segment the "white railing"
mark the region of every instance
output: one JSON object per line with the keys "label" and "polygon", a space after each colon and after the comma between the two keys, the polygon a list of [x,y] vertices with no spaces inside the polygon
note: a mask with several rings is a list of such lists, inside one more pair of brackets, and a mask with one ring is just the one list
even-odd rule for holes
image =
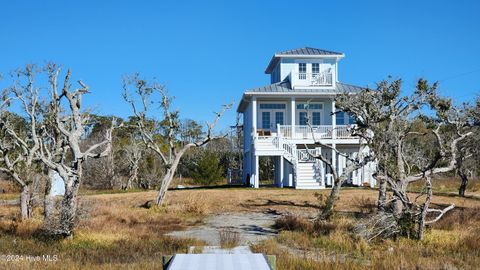
{"label": "white railing", "polygon": [[310,150],[304,149],[297,149],[297,159],[298,161],[307,162],[312,162],[316,161],[316,159],[315,157],[319,155],[318,150],[319,149],[308,149]]}
{"label": "white railing", "polygon": [[336,137],[339,138],[352,138],[353,136],[351,134],[350,126],[343,125],[341,126],[336,126]]}
{"label": "white railing", "polygon": [[293,87],[294,86],[329,86],[333,85],[333,75],[331,72],[309,73],[292,72],[291,77]]}
{"label": "white railing", "polygon": [[[318,125],[314,126],[296,125],[292,127],[291,125],[279,125],[277,128],[279,134],[285,138],[296,139],[314,139],[316,140],[321,139],[344,138],[352,138],[349,126],[343,125],[336,126],[334,131],[333,125]],[[332,134],[335,132],[337,134]]]}

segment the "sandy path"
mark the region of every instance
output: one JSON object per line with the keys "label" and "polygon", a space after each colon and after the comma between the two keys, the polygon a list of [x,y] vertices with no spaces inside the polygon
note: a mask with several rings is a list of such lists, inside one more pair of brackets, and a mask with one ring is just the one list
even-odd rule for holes
{"label": "sandy path", "polygon": [[205,241],[211,246],[220,246],[220,241],[219,232],[223,230],[238,232],[240,240],[238,245],[249,245],[264,240],[277,234],[277,231],[271,228],[277,215],[269,213],[254,213],[242,212],[240,213],[229,213],[212,216],[206,218],[203,225],[201,226],[191,228],[185,231],[175,231],[168,234],[173,236],[194,238]]}

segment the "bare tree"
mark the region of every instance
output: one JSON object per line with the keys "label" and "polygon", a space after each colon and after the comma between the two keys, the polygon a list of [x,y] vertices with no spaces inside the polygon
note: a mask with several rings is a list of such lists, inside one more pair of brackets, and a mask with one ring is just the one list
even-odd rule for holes
{"label": "bare tree", "polygon": [[471,124],[473,132],[479,135],[475,136],[471,136],[465,140],[458,144],[458,152],[456,164],[456,171],[461,179],[461,183],[459,187],[459,195],[463,197],[465,196],[466,189],[469,182],[469,177],[472,177],[480,168],[480,98],[477,98],[475,106],[471,106],[466,109],[468,120]]}
{"label": "bare tree", "polygon": [[133,184],[138,182],[138,177],[140,165],[140,162],[143,156],[144,152],[143,146],[143,142],[139,142],[132,136],[129,144],[125,146],[124,152],[126,157],[128,161],[129,174],[126,183],[122,184],[122,189],[125,190],[131,189]]}
{"label": "bare tree", "polygon": [[[145,80],[141,79],[138,74],[129,77],[125,77],[123,83],[125,101],[129,103],[137,120],[137,127],[147,148],[153,151],[162,161],[165,167],[165,174],[161,182],[159,191],[155,201],[158,206],[164,201],[167,190],[174,176],[181,159],[189,148],[203,146],[213,139],[217,138],[213,133],[213,129],[224,112],[232,107],[232,104],[224,105],[220,111],[215,113],[215,117],[212,123],[207,123],[207,133],[195,141],[185,142],[181,145],[177,138],[180,134],[179,112],[171,110],[171,105],[172,99],[168,94],[164,86],[155,82],[149,83]],[[163,113],[164,118],[162,122],[164,132],[163,136],[159,136],[155,131],[146,127],[147,113],[153,103],[152,96],[155,94],[160,95],[159,105]],[[140,107],[133,97],[132,93],[140,98]]]}
{"label": "bare tree", "polygon": [[[50,233],[65,236],[69,236],[73,234],[77,209],[77,197],[81,181],[82,173],[82,163],[89,158],[100,158],[105,156],[109,153],[111,146],[111,139],[113,127],[107,130],[104,140],[91,146],[86,149],[81,149],[81,142],[85,132],[85,126],[89,120],[89,114],[81,111],[83,94],[88,93],[88,88],[82,81],[78,81],[79,88],[71,89],[70,79],[71,73],[70,69],[68,70],[60,90],[58,86],[58,78],[62,69],[53,64],[47,65],[50,95],[51,99],[48,104],[46,114],[48,117],[45,122],[45,127],[39,137],[34,138],[40,145],[39,157],[45,166],[58,173],[63,180],[65,185],[65,193],[62,200],[60,212],[60,218],[58,223],[49,228]],[[63,106],[63,102],[69,105],[66,109]],[[50,132],[45,132],[49,129],[55,131],[54,133]]]}
{"label": "bare tree", "polygon": [[[40,180],[34,172],[37,159],[37,152],[40,146],[38,141],[30,139],[37,136],[37,125],[36,116],[41,106],[39,98],[39,89],[35,87],[35,75],[39,67],[32,65],[28,65],[23,69],[19,69],[12,73],[13,85],[4,91],[0,109],[0,170],[10,176],[21,189],[20,205],[22,220],[31,217],[32,211],[33,192],[32,187]],[[26,119],[6,111],[7,107],[14,100],[19,102],[23,110],[26,114]]]}
{"label": "bare tree", "polygon": [[[312,153],[306,144],[305,147],[310,155],[324,163],[331,172],[333,179],[332,189],[329,196],[318,217],[321,220],[327,220],[331,218],[334,212],[335,205],[338,200],[342,185],[347,181],[351,173],[361,168],[371,162],[375,161],[375,154],[373,151],[369,151],[366,143],[362,141],[357,154],[353,155],[340,151],[330,145],[322,143],[321,141],[317,139],[309,118],[307,117],[306,121],[310,129],[315,145],[334,151],[337,155],[345,157],[347,162],[346,166],[341,173],[338,169],[336,164],[322,154],[322,152]],[[352,131],[352,135],[356,136],[353,128]],[[308,104],[307,109],[308,111]]]}
{"label": "bare tree", "polygon": [[[390,221],[403,223],[406,221],[419,224],[418,237],[423,237],[423,225],[433,223],[455,206],[452,205],[441,210],[430,208],[432,180],[433,175],[454,170],[456,166],[458,143],[464,140],[473,134],[469,129],[463,113],[452,105],[450,100],[442,98],[437,95],[437,84],[429,85],[427,81],[420,79],[412,96],[403,98],[400,94],[401,86],[401,80],[396,80],[390,83],[386,81],[379,83],[376,91],[367,89],[355,95],[342,95],[337,100],[337,106],[344,111],[351,113],[357,118],[355,133],[365,139],[370,149],[376,153],[379,171],[377,177],[391,189],[393,194],[393,201],[386,201],[386,185],[379,189],[379,205],[381,210],[387,211],[387,205],[391,206],[393,217]],[[416,203],[418,196],[413,202],[407,193],[408,183],[421,180],[425,181],[425,192],[420,196],[426,195],[425,203],[421,204]],[[416,115],[421,114],[426,105],[434,112],[434,116],[422,116],[429,126],[426,132],[414,131],[411,119]],[[410,145],[412,137],[429,135],[430,134],[433,147]],[[437,217],[429,221],[425,220],[427,213],[438,213]],[[385,227],[392,227],[383,223],[378,223]],[[448,166],[440,166],[444,162]],[[410,154],[406,153],[410,147]],[[444,132],[453,130],[454,132]]]}

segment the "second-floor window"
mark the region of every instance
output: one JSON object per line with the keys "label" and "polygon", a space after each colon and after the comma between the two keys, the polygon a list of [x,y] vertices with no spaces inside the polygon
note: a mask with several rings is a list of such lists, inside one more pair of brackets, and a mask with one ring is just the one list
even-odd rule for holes
{"label": "second-floor window", "polygon": [[306,67],[306,63],[299,63],[299,70],[298,79],[303,80],[305,80],[307,76],[306,75],[307,68]]}
{"label": "second-floor window", "polygon": [[299,73],[306,73],[306,63],[299,63]]}
{"label": "second-floor window", "polygon": [[312,63],[312,72],[313,74],[317,74],[320,73],[320,68],[319,63]]}

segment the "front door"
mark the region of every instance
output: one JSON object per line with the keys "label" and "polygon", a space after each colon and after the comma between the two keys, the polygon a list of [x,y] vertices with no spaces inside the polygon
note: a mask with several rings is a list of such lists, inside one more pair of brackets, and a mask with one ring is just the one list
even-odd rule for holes
{"label": "front door", "polygon": [[306,126],[307,124],[307,118],[312,126],[320,126],[322,123],[322,112],[320,111],[314,110],[316,111],[302,111],[300,110],[298,114],[298,118],[297,120],[300,126]]}
{"label": "front door", "polygon": [[307,118],[312,126],[319,126],[323,124],[322,118],[323,114],[323,104],[321,103],[309,103],[311,104],[303,103],[299,103],[296,108],[297,110],[297,121],[298,125],[302,126],[306,126],[307,124]]}
{"label": "front door", "polygon": [[284,124],[285,113],[284,110],[262,110],[261,113],[261,128],[264,130],[268,130],[272,132],[276,132],[277,130],[277,124],[281,125],[285,125]]}

